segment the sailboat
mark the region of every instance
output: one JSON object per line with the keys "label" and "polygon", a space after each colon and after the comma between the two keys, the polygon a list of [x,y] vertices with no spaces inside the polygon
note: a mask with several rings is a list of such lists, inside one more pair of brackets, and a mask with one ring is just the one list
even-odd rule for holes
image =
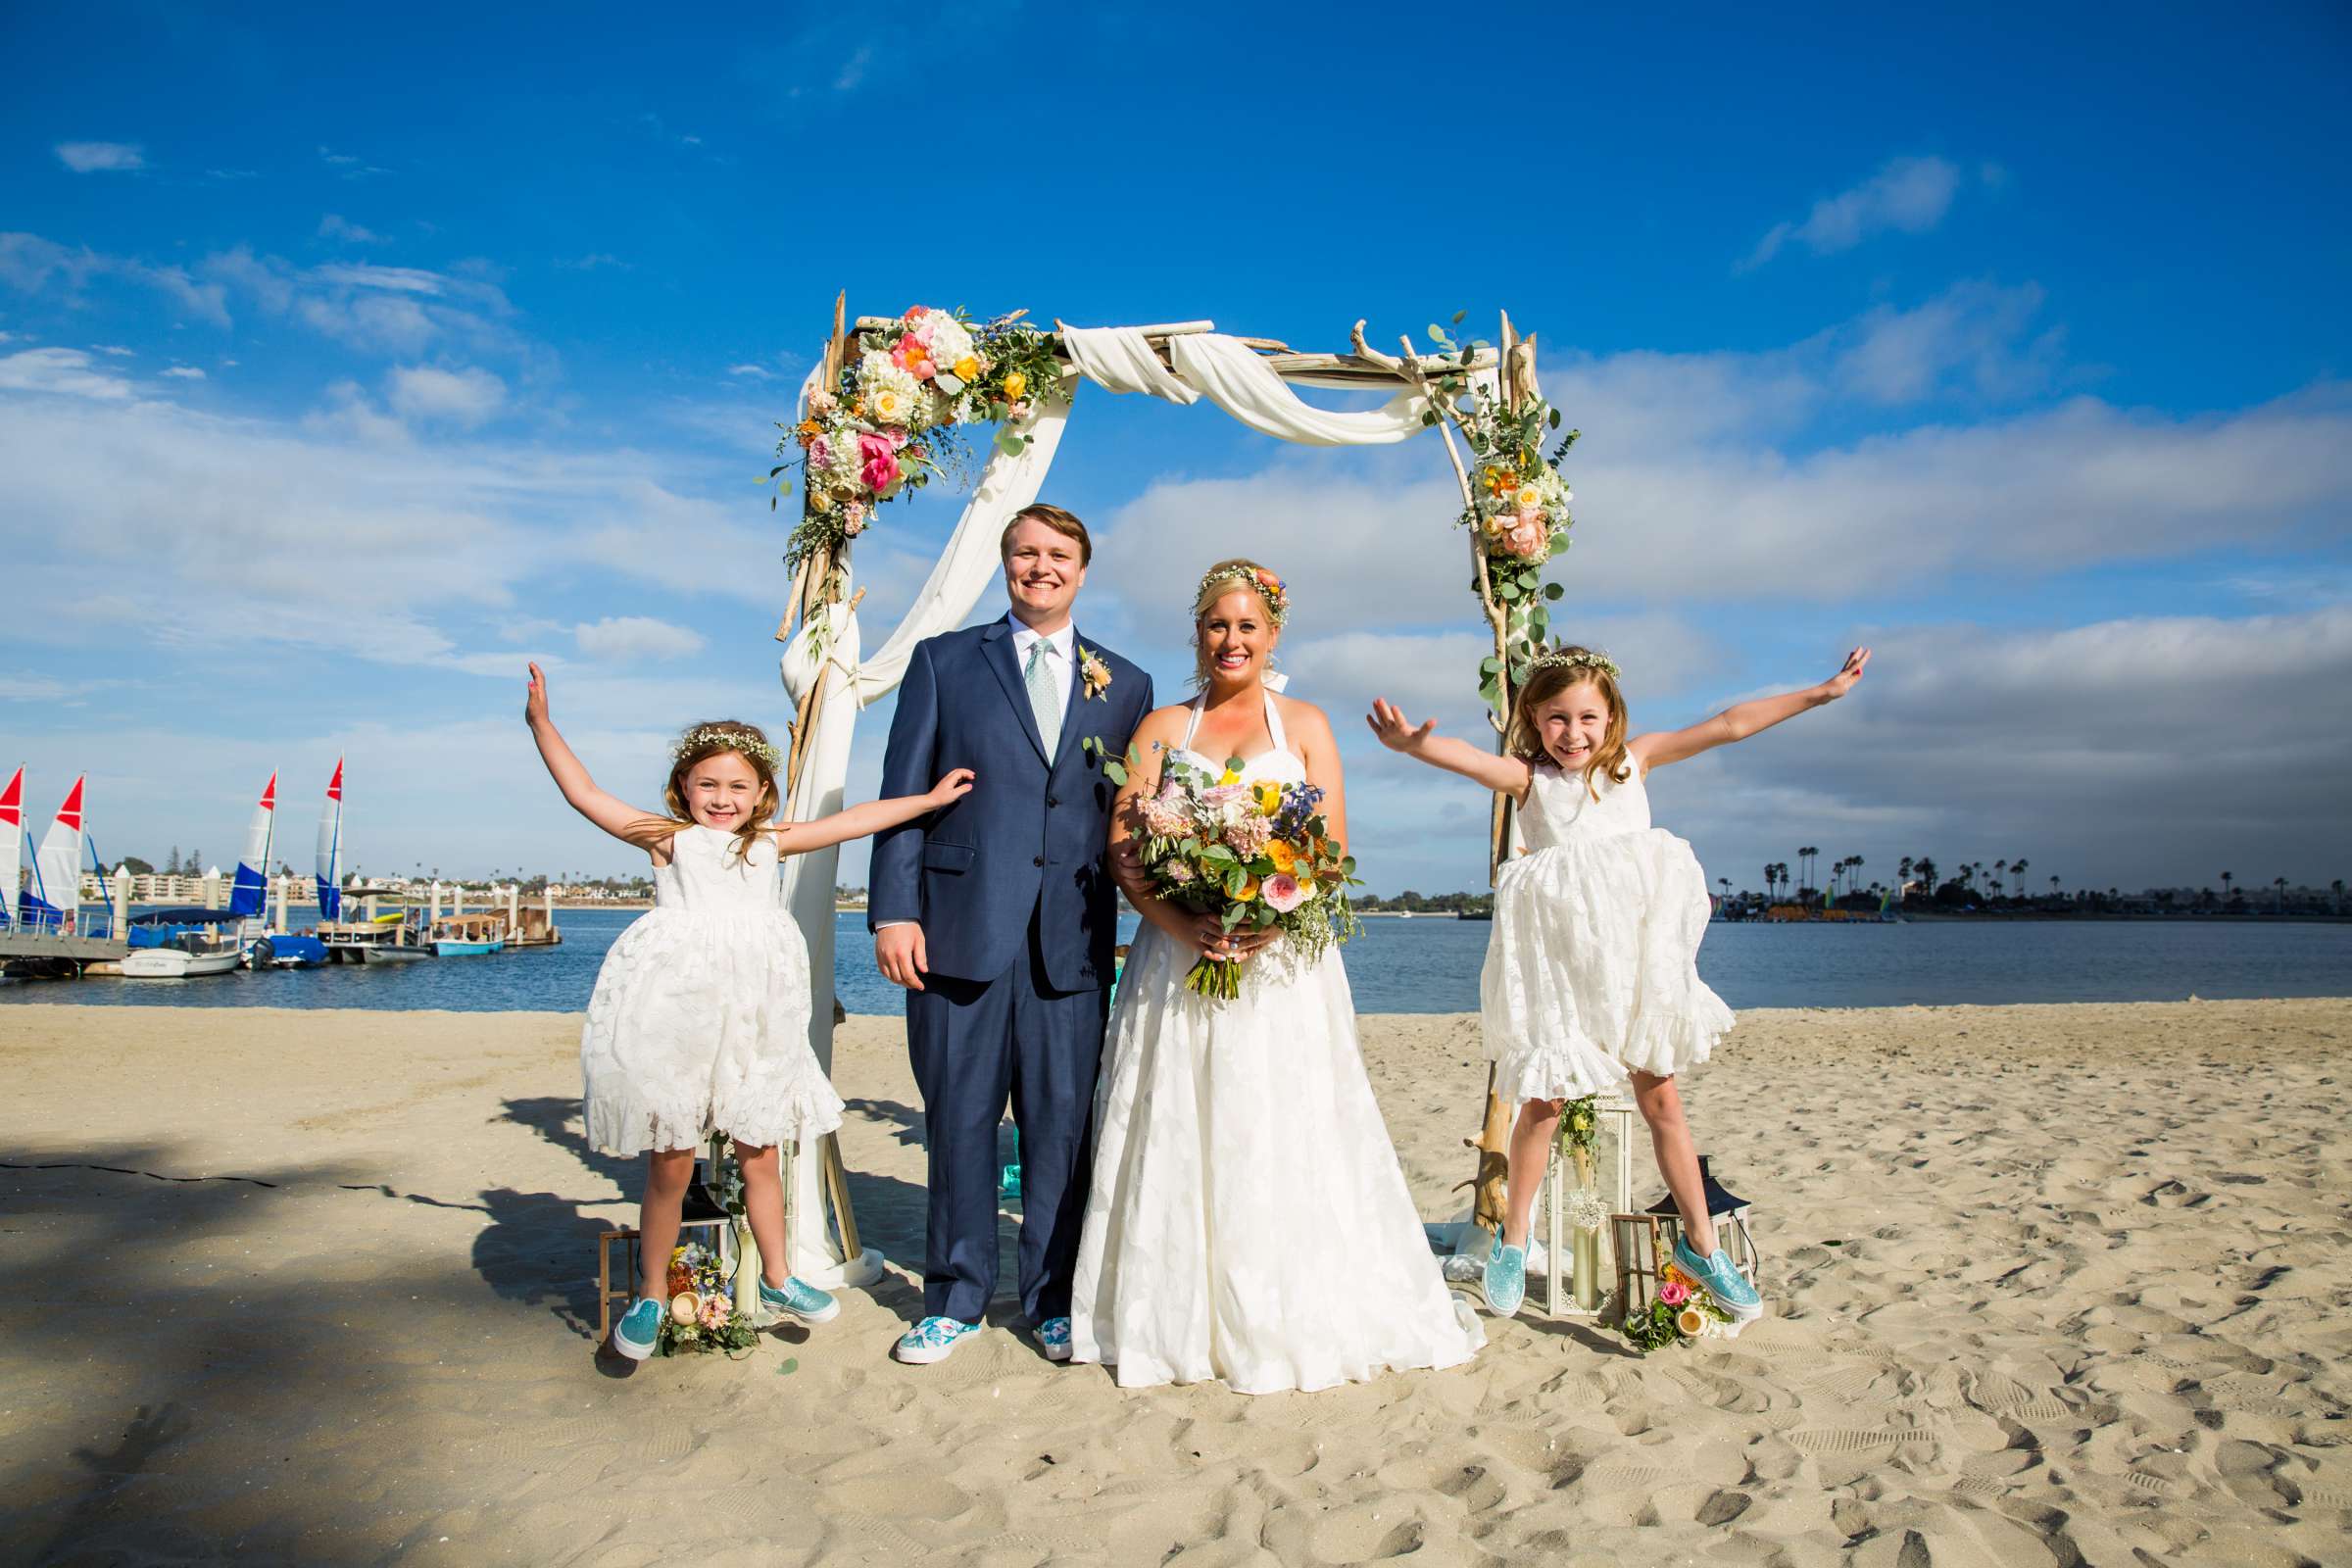
{"label": "sailboat", "polygon": [[316,875],[319,917],[322,922],[335,922],[341,919],[341,858],[344,760],[339,758],[326,792],[326,800],[318,834]]}
{"label": "sailboat", "polygon": [[[204,939],[183,933],[168,946],[136,946],[122,960],[122,975],[131,979],[181,978],[224,972],[240,967],[264,926],[267,909],[265,874],[272,836],[276,775],[271,773],[250,822],[246,851],[235,871],[227,909],[177,908],[150,911],[134,923],[152,926],[203,926],[217,929]],[[223,937],[217,927],[233,923],[235,931]]]}
{"label": "sailboat", "polygon": [[85,777],[77,777],[33,858],[31,885],[18,892],[17,916],[21,925],[51,934],[73,934],[78,913],[83,806]]}
{"label": "sailboat", "polygon": [[0,795],[0,927],[12,926],[16,918],[22,859],[24,768],[21,764]]}

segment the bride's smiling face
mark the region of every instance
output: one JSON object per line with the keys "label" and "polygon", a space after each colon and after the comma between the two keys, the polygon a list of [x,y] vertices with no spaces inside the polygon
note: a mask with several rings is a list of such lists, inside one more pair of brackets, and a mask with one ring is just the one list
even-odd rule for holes
{"label": "bride's smiling face", "polygon": [[1197,625],[1199,661],[1212,686],[1230,687],[1261,680],[1279,638],[1262,598],[1252,591],[1237,588],[1214,601],[1201,615]]}

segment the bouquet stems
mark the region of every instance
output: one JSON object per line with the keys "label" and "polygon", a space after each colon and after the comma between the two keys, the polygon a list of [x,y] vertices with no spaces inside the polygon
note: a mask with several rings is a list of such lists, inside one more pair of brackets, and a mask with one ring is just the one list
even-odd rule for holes
{"label": "bouquet stems", "polygon": [[1188,972],[1185,982],[1187,989],[1203,996],[1228,1001],[1238,998],[1243,962],[1237,959],[1214,959],[1203,956]]}

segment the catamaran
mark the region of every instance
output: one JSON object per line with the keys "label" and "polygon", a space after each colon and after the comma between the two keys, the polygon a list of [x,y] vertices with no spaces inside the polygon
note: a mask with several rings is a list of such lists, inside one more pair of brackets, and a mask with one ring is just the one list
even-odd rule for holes
{"label": "catamaran", "polygon": [[326,803],[319,823],[317,845],[316,876],[319,916],[321,922],[335,922],[341,919],[341,858],[344,760],[339,757],[326,792]]}
{"label": "catamaran", "polygon": [[[75,935],[78,920],[84,789],[86,776],[77,778],[41,842],[32,861],[30,884],[17,892],[15,904],[19,927],[50,935]],[[22,768],[12,786],[21,799]],[[20,804],[18,833],[22,832]]]}
{"label": "catamaran", "polygon": [[20,765],[0,795],[0,930],[13,926],[17,917],[23,840],[23,796],[24,768]]}

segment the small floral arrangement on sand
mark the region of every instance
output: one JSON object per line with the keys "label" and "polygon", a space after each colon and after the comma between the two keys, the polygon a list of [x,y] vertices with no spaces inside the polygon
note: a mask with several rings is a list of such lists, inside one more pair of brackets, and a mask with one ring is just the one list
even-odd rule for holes
{"label": "small floral arrangement on sand", "polygon": [[837,545],[863,532],[880,504],[926,485],[935,475],[966,469],[961,427],[989,421],[999,425],[993,444],[1005,452],[1021,451],[1037,400],[1056,388],[1060,372],[1052,334],[1018,323],[1017,315],[975,324],[963,313],[917,306],[884,327],[858,332],[848,348],[837,384],[811,392],[802,418],[784,431],[768,480],[790,494],[792,470],[800,470],[808,503],[803,521],[793,532],[787,561],[795,564],[821,545]]}
{"label": "small floral arrangement on sand", "polygon": [[723,1351],[732,1353],[751,1350],[758,1345],[755,1326],[735,1313],[719,1258],[709,1249],[699,1244],[686,1244],[672,1251],[667,1276],[669,1298],[660,1337],[659,1352],[663,1355]]}
{"label": "small floral arrangement on sand", "polygon": [[[1156,894],[1181,907],[1216,914],[1228,932],[1279,929],[1295,951],[1307,957],[1354,935],[1359,928],[1346,890],[1354,884],[1354,860],[1328,837],[1328,824],[1319,809],[1324,791],[1308,783],[1244,782],[1238,757],[1216,773],[1171,758],[1156,792],[1138,801],[1142,865]],[[1237,997],[1245,960],[1201,956],[1185,977],[1188,990],[1225,1001]]]}
{"label": "small floral arrangement on sand", "polygon": [[1691,1340],[1715,1334],[1732,1320],[1707,1293],[1672,1262],[1661,1265],[1656,1298],[1643,1308],[1630,1313],[1621,1326],[1627,1341],[1644,1354],[1657,1349],[1686,1345]]}

